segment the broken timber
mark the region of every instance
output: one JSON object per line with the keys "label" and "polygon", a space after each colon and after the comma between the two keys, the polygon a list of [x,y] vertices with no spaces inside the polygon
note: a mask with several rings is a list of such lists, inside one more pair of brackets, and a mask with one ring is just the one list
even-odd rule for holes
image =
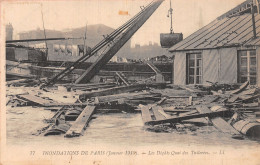
{"label": "broken timber", "polygon": [[157,74],[162,74],[160,70],[154,65],[150,62],[148,62],[150,61],[146,62],[149,67]]}
{"label": "broken timber", "polygon": [[236,89],[237,90],[230,91],[230,94],[237,94],[243,91],[249,84],[249,82],[247,81],[241,85],[240,88]]}
{"label": "broken timber", "polygon": [[[232,137],[237,138],[238,138],[239,135],[242,135],[236,130],[222,118],[218,116],[214,116],[212,117],[208,116],[206,119],[210,121],[217,129],[224,133],[227,133],[232,135]],[[195,108],[199,111],[198,112],[203,114],[204,113],[209,113],[214,112],[210,110],[207,106],[203,105],[202,105]],[[241,138],[243,137],[241,136],[240,136]]]}
{"label": "broken timber", "polygon": [[157,82],[164,82],[165,80],[164,81],[164,76],[163,76],[161,71],[154,65],[152,64],[154,63],[152,63],[148,61],[149,62],[146,62],[149,67],[156,73],[155,80]]}
{"label": "broken timber", "polygon": [[53,102],[49,100],[44,99],[40,97],[38,97],[31,95],[17,95],[17,98],[31,102],[37,105],[39,105],[43,106],[47,104],[52,104]]}
{"label": "broken timber", "polygon": [[148,87],[153,86],[164,86],[167,84],[165,83],[152,83],[150,84],[135,84],[127,86],[122,86],[111,88],[106,89],[98,91],[85,93],[80,95],[79,97],[81,101],[87,100],[89,98],[93,97],[102,96],[118,94],[130,92],[144,90]]}
{"label": "broken timber", "polygon": [[130,85],[128,81],[122,72],[116,72],[116,75],[122,80],[124,84],[128,86],[129,85]]}
{"label": "broken timber", "polygon": [[145,106],[141,108],[142,113],[142,117],[145,124],[146,125],[155,125],[169,123],[179,123],[184,120],[195,119],[193,118],[210,117],[214,117],[223,114],[223,112],[229,111],[227,109],[214,112],[209,112],[197,114],[194,114],[194,111],[188,112],[183,114],[178,117],[171,117],[167,116],[167,118],[161,113],[159,113],[158,109],[154,107]]}
{"label": "broken timber", "polygon": [[94,106],[86,106],[85,108],[78,117],[75,122],[66,133],[65,136],[66,137],[71,137],[80,136],[84,130],[90,120],[92,115],[93,115],[94,111],[97,108]]}

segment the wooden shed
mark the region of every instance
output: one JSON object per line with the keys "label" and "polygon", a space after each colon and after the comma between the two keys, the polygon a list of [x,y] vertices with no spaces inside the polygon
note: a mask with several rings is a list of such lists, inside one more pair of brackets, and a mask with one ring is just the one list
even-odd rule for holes
{"label": "wooden shed", "polygon": [[170,48],[168,51],[174,55],[174,70],[173,83],[178,85],[193,84],[204,84],[208,81],[222,83],[242,83],[248,80],[251,84],[260,86],[260,20],[260,16],[257,10],[252,15],[250,6],[246,5],[243,9],[236,7],[239,11],[235,12],[228,12],[218,18],[189,36],[182,41]]}

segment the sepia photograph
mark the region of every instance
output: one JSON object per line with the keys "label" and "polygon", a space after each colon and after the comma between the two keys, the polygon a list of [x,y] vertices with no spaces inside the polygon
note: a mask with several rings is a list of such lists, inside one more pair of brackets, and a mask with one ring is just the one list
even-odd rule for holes
{"label": "sepia photograph", "polygon": [[88,165],[125,164],[129,165],[142,164],[157,165],[164,164],[249,165],[260,165],[260,4],[260,0],[105,0],[1,0],[0,5],[1,42],[0,79],[1,102],[0,128],[1,132],[0,165],[32,165],[81,164]]}

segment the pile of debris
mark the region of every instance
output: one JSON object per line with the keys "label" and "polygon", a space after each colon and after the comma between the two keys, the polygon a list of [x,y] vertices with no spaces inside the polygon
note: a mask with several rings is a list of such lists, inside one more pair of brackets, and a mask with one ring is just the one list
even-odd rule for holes
{"label": "pile of debris", "polygon": [[[188,120],[204,117],[219,130],[225,133],[231,134],[231,137],[241,139],[245,135],[249,137],[256,138],[260,138],[260,124],[258,120],[260,111],[259,100],[260,93],[258,88],[250,87],[247,81],[235,90],[228,90],[221,85],[222,91],[215,83],[213,87],[193,86],[178,87],[186,90],[181,95],[179,90],[170,91],[161,91],[167,98],[174,99],[167,103],[161,104],[156,104],[144,106],[141,108],[142,112],[142,117],[145,124],[146,125],[178,124]],[[176,103],[176,98],[186,98],[186,103],[178,100]],[[192,95],[186,95],[188,90]],[[169,95],[169,93],[173,94],[176,93],[179,95]],[[170,110],[171,115],[168,114]],[[213,89],[217,90],[219,91],[214,91]],[[227,87],[230,89],[230,86]]]}
{"label": "pile of debris", "polygon": [[260,112],[259,101],[260,90],[258,88],[251,86],[246,82],[240,86],[236,85],[229,86],[214,83],[210,86],[176,86],[163,83],[154,82],[149,84],[141,83],[129,84],[119,86],[113,83],[105,84],[82,84],[78,85],[68,84],[61,85],[68,91],[75,92],[78,96],[73,103],[64,103],[58,102],[46,97],[42,97],[40,92],[35,92],[34,95],[27,93],[13,96],[7,104],[16,103],[12,106],[42,106],[49,110],[56,111],[52,118],[43,121],[50,125],[37,131],[36,135],[44,134],[44,136],[65,134],[64,137],[73,137],[83,135],[83,133],[95,113],[137,113],[141,112],[142,117],[145,127],[148,131],[161,132],[173,132],[174,130],[181,131],[187,129],[190,131],[195,132],[197,128],[206,125],[201,122],[192,120],[204,118],[208,120],[208,124],[214,126],[220,131],[231,135],[231,137],[238,139],[242,139],[246,136],[254,138],[259,138],[260,124],[258,120]]}

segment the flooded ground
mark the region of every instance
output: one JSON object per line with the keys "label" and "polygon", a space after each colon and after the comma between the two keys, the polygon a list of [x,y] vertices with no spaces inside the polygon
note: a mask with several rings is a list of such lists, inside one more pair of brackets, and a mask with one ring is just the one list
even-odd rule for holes
{"label": "flooded ground", "polygon": [[[240,140],[233,139],[230,135],[226,134],[220,132],[212,126],[207,126],[209,125],[199,127],[194,131],[185,131],[181,132],[177,131],[173,131],[168,133],[164,132],[156,132],[150,131],[145,127],[144,127],[140,113],[113,113],[95,114],[88,126],[83,136],[72,138],[66,138],[62,135],[54,136],[48,136],[46,137],[41,135],[37,136],[31,134],[48,125],[42,121],[51,117],[56,113],[40,107],[24,106],[26,107],[12,107],[8,105],[6,109],[6,129],[7,145],[21,146],[32,145],[40,145],[45,144],[57,146],[70,145],[76,146],[81,145],[98,145],[103,144],[123,146],[154,146],[158,145],[175,146],[218,146],[222,145],[236,148],[244,146],[248,148],[253,147],[259,147],[259,142],[248,139]],[[19,91],[18,88],[9,88],[6,95],[10,94],[21,93],[25,90],[30,90],[33,88],[26,88]],[[204,119],[199,119],[206,123],[208,122]]]}

